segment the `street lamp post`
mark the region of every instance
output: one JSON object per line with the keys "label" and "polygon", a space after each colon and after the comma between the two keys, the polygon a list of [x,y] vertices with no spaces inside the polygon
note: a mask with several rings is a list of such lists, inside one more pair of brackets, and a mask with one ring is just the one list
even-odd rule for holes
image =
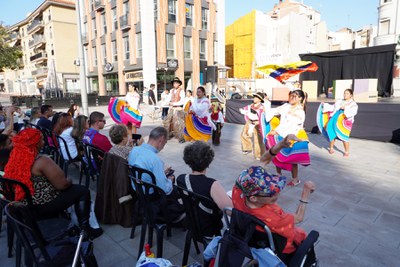
{"label": "street lamp post", "polygon": [[164,70],[164,90],[168,89],[166,87],[166,74],[168,70],[167,66],[166,68],[162,69]]}

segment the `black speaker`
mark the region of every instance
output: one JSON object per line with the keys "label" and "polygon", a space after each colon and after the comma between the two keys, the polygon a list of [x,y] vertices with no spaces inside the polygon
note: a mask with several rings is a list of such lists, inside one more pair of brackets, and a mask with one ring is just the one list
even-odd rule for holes
{"label": "black speaker", "polygon": [[206,79],[207,83],[209,82],[213,83],[217,83],[218,81],[218,77],[217,66],[207,66]]}

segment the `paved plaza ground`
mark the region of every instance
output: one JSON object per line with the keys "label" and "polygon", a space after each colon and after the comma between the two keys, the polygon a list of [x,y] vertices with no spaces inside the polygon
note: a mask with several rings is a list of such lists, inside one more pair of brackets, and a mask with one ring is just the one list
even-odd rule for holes
{"label": "paved plaza ground", "polygon": [[[314,229],[320,232],[319,242],[316,247],[316,252],[322,266],[399,266],[400,258],[400,147],[394,144],[356,139],[350,139],[350,157],[345,159],[342,155],[343,148],[341,143],[337,142],[337,149],[333,155],[329,154],[326,148],[328,144],[320,135],[309,134],[310,144],[311,166],[299,168],[299,176],[302,181],[310,180],[315,182],[317,189],[310,197],[310,203],[307,207],[305,219],[299,226],[308,231]],[[243,125],[224,124],[221,146],[214,147],[216,156],[207,172],[208,176],[218,179],[227,191],[232,189],[235,180],[241,171],[251,165],[260,165],[251,155],[242,155],[239,135]],[[139,228],[133,240],[129,238],[130,230],[116,225],[103,225],[104,234],[94,241],[96,257],[100,266],[135,266],[139,240]],[[189,169],[182,160],[183,150],[186,144],[180,144],[175,140],[170,140],[159,156],[176,170],[176,174],[187,173]],[[179,265],[182,261],[185,231],[173,228],[172,237],[164,241],[164,257],[169,259],[173,263]],[[295,188],[285,188],[278,202],[287,212],[295,212],[302,189],[302,184]],[[6,252],[6,234],[4,226],[0,234],[0,266],[14,266],[15,258],[8,259]],[[138,132],[147,137],[152,128],[161,124],[159,120],[153,120],[145,115],[143,126]],[[104,131],[107,135],[112,122],[106,111],[106,107],[91,107],[90,111],[98,110],[107,114],[107,125]],[[201,261],[201,256],[197,256],[192,247],[190,261]],[[275,169],[273,165],[265,167],[274,173]]]}

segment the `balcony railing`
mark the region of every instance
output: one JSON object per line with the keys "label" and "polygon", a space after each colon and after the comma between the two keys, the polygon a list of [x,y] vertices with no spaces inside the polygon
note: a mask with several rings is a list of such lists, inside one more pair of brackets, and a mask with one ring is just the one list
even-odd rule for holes
{"label": "balcony railing", "polygon": [[39,68],[35,70],[34,70],[31,72],[32,76],[36,77],[39,76],[43,76],[47,75],[48,69],[49,68]]}
{"label": "balcony railing", "polygon": [[11,40],[20,39],[21,38],[19,33],[17,32],[11,32],[13,33],[9,34],[9,39]]}
{"label": "balcony railing", "polygon": [[105,6],[102,0],[95,0],[94,3],[94,7],[96,11],[100,11],[104,10]]}
{"label": "balcony railing", "polygon": [[44,23],[43,20],[33,20],[29,26],[27,27],[27,31],[30,32],[31,32],[37,29],[44,27]]}
{"label": "balcony railing", "polygon": [[122,31],[129,30],[131,27],[130,22],[130,18],[129,14],[126,14],[124,15],[119,18],[120,24],[120,28]]}
{"label": "balcony railing", "polygon": [[41,52],[39,53],[38,53],[30,57],[30,61],[32,62],[33,61],[38,61],[43,59],[47,59],[47,53],[45,52]]}
{"label": "balcony railing", "polygon": [[30,48],[39,44],[42,44],[46,42],[45,39],[44,35],[37,35],[33,37],[33,40],[30,40],[29,43],[28,42]]}

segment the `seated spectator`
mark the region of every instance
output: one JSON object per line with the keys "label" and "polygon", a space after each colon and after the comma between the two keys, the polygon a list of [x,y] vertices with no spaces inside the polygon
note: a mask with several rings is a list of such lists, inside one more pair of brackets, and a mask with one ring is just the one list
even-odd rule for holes
{"label": "seated spectator", "polygon": [[17,133],[18,132],[24,128],[24,119],[25,115],[22,111],[20,107],[16,107],[14,113],[13,112],[14,122],[14,129]]}
{"label": "seated spectator", "polygon": [[286,238],[287,242],[283,252],[285,254],[290,254],[295,252],[297,246],[301,244],[306,237],[306,232],[302,229],[295,226],[295,224],[302,222],[304,218],[305,208],[308,203],[308,197],[315,189],[315,185],[311,181],[307,181],[304,186],[299,205],[295,214],[286,213],[282,209],[276,202],[286,183],[286,177],[278,175],[272,175],[263,168],[259,166],[252,166],[242,172],[237,179],[232,192],[232,199],[234,207],[237,209],[250,214],[256,217],[266,223],[273,233],[276,233]]}
{"label": "seated spectator", "polygon": [[112,146],[108,138],[104,135],[99,133],[99,130],[103,129],[105,125],[106,121],[104,118],[104,114],[96,111],[90,114],[89,120],[89,124],[90,128],[86,131],[83,138],[83,142],[97,147],[105,152],[108,152],[112,147]]}
{"label": "seated spectator", "polygon": [[71,135],[73,122],[72,118],[69,114],[65,113],[62,113],[58,118],[58,119],[54,127],[54,133],[57,135],[61,136],[66,142],[68,149],[71,158],[69,158],[65,147],[63,142],[60,142],[59,146],[60,146],[63,156],[64,159],[70,160],[75,159],[78,155],[77,147],[74,139]]}
{"label": "seated spectator", "polygon": [[207,177],[206,174],[207,169],[213,160],[214,156],[214,151],[209,145],[201,141],[198,141],[186,146],[184,150],[184,154],[183,158],[185,162],[192,170],[192,174],[182,174],[177,177],[177,184],[182,187],[190,190],[198,194],[206,197],[214,201],[214,205],[210,205],[210,203],[202,203],[198,210],[202,229],[205,236],[209,237],[221,235],[222,223],[222,214],[221,210],[226,207],[232,207],[232,202],[219,182],[212,178]]}
{"label": "seated spectator", "polygon": [[73,119],[77,118],[79,115],[79,106],[75,104],[72,104],[67,112]]}
{"label": "seated spectator", "polygon": [[[129,165],[138,167],[152,172],[156,179],[156,185],[162,189],[166,193],[168,202],[168,213],[171,219],[175,223],[181,221],[185,216],[183,206],[178,203],[178,195],[175,189],[173,191],[173,184],[175,179],[174,175],[166,176],[171,170],[171,167],[165,168],[163,162],[157,154],[163,149],[167,142],[168,138],[168,131],[162,127],[155,127],[150,133],[148,142],[139,146],[134,147],[131,151],[128,157],[128,161]],[[149,183],[153,183],[151,179],[148,175],[143,175],[142,180]]]}
{"label": "seated spectator", "polygon": [[[45,156],[39,156],[38,154],[44,143],[43,137],[40,131],[36,129],[28,128],[23,130],[13,138],[14,147],[11,153],[9,161],[6,166],[4,177],[17,180],[25,184],[28,188],[32,195],[33,204],[35,207],[35,212],[40,216],[47,216],[62,212],[70,206],[74,205],[79,224],[82,229],[86,231],[91,239],[98,237],[103,233],[102,228],[94,229],[89,225],[90,207],[91,203],[89,190],[84,186],[72,184],[71,180],[65,177],[64,173],[52,159]],[[17,186],[16,191],[16,201],[23,201],[25,197],[23,190]]]}
{"label": "seated spectator", "polygon": [[40,118],[40,111],[39,107],[33,107],[31,110],[31,114],[29,123],[30,122],[32,124],[37,125],[38,122]]}
{"label": "seated spectator", "polygon": [[71,136],[76,139],[78,140],[82,140],[85,133],[89,128],[88,117],[84,115],[80,115],[74,120],[73,124],[73,128],[71,132]]}
{"label": "seated spectator", "polygon": [[112,126],[109,132],[109,135],[114,146],[110,149],[109,153],[112,154],[119,156],[126,160],[128,159],[128,156],[133,146],[132,140],[128,135],[128,129],[125,125],[121,124],[117,124],[117,125]]}
{"label": "seated spectator", "polygon": [[41,116],[37,123],[37,126],[47,129],[50,131],[52,131],[52,121],[48,119],[51,117],[53,117],[53,107],[50,105],[42,105],[41,108]]}
{"label": "seated spectator", "polygon": [[8,126],[1,132],[0,137],[0,171],[4,171],[4,167],[8,162],[11,151],[13,147],[12,141],[12,137],[16,134],[13,129],[14,125],[13,121],[14,117],[12,114],[14,113],[15,107],[11,106],[6,109],[5,110],[6,113],[4,117],[9,119],[8,124]]}

